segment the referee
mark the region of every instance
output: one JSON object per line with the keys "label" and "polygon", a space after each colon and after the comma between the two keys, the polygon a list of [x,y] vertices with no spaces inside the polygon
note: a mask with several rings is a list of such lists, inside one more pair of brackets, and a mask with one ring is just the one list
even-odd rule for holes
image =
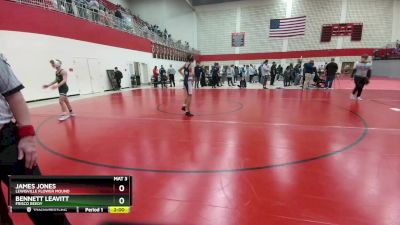
{"label": "referee", "polygon": [[[0,178],[8,187],[8,175],[41,175],[40,171],[37,165],[37,151],[36,153],[35,131],[32,125],[27,105],[21,92],[24,87],[16,77],[4,57],[0,53],[0,144]],[[42,213],[35,212],[28,214],[34,224],[49,224],[62,225],[70,224],[64,214]],[[0,224],[8,225],[12,225],[13,223],[8,213],[8,208],[1,187],[0,189]],[[14,117],[16,122],[12,121]]]}

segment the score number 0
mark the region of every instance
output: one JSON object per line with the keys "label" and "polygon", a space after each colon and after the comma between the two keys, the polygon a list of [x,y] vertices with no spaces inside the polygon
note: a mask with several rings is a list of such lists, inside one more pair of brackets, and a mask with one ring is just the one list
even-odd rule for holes
{"label": "score number 0", "polygon": [[[118,189],[120,192],[124,192],[125,190],[125,186],[123,185],[119,185]],[[126,202],[125,201],[124,197],[120,197],[118,201],[120,202],[118,203],[122,205]]]}

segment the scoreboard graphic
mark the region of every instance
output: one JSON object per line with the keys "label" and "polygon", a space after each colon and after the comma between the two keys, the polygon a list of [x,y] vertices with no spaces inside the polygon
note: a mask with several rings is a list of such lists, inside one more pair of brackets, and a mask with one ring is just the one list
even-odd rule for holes
{"label": "scoreboard graphic", "polygon": [[9,176],[10,187],[9,188],[9,211],[15,213],[24,212],[54,212],[77,213],[129,213],[132,205],[132,176],[36,176]]}
{"label": "scoreboard graphic", "polygon": [[326,24],[322,25],[321,38],[321,42],[330,42],[332,37],[335,36],[351,36],[351,41],[360,41],[362,37],[363,25],[362,23],[342,23],[338,24]]}

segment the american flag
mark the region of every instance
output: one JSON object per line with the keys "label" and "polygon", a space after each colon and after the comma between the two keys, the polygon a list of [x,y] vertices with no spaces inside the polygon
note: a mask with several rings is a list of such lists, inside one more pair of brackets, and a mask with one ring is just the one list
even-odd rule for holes
{"label": "american flag", "polygon": [[280,19],[271,19],[270,22],[270,32],[269,37],[274,38],[281,38],[288,37],[301,36],[305,34],[306,22],[306,16],[302,16],[300,17],[296,17]]}

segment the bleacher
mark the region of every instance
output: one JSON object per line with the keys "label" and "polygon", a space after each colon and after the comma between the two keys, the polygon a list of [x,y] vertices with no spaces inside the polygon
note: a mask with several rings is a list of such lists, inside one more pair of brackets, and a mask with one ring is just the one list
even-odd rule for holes
{"label": "bleacher", "polygon": [[[91,22],[105,26],[125,32],[151,40],[152,42],[153,57],[156,58],[181,61],[184,61],[186,55],[191,54],[198,55],[199,51],[182,44],[180,40],[176,41],[170,37],[164,37],[149,29],[150,24],[139,17],[130,11],[116,5],[106,0],[98,0],[99,5],[98,9],[90,9],[90,7],[86,0],[8,0],[14,2],[39,7],[49,10],[51,10],[66,14],[90,21]],[[118,9],[122,15],[122,19],[115,16],[114,13]]]}
{"label": "bleacher", "polygon": [[400,42],[398,41],[386,45],[385,47],[377,49],[374,50],[373,59],[376,60],[381,60],[396,59],[400,59]]}

